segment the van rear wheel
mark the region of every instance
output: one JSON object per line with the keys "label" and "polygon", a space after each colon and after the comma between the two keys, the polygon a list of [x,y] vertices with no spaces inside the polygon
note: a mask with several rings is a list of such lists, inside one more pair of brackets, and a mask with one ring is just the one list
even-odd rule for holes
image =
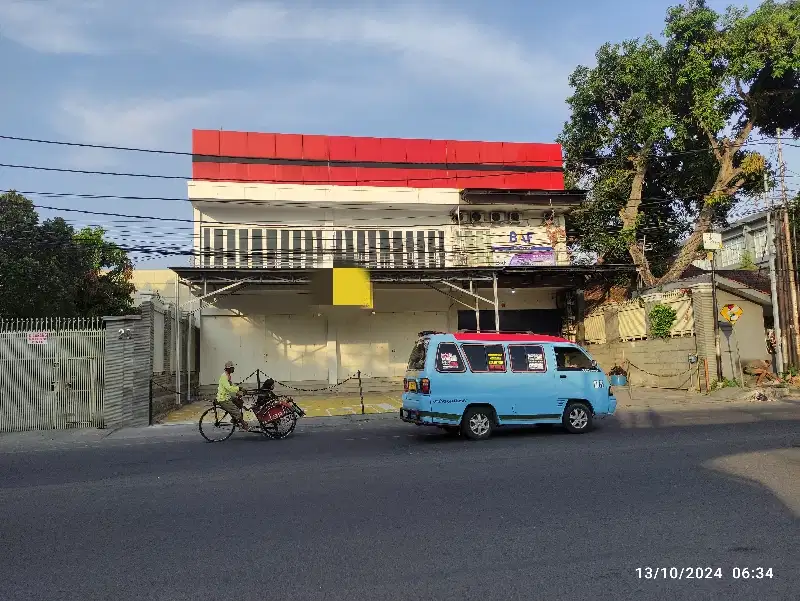
{"label": "van rear wheel", "polygon": [[494,418],[490,409],[483,407],[474,407],[468,409],[463,416],[461,425],[462,433],[471,440],[485,440],[491,436],[494,426]]}
{"label": "van rear wheel", "polygon": [[566,430],[571,433],[585,433],[592,429],[593,421],[593,412],[588,404],[580,401],[576,401],[568,404],[564,412],[562,422]]}

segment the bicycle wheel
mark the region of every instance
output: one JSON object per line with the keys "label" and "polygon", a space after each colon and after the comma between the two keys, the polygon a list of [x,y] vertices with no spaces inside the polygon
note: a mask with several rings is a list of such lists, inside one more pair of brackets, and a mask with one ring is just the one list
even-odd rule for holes
{"label": "bicycle wheel", "polygon": [[287,437],[294,431],[297,421],[297,416],[293,411],[289,411],[279,418],[270,422],[261,422],[261,425],[263,434],[273,439],[282,439]]}
{"label": "bicycle wheel", "polygon": [[199,422],[199,430],[202,436],[209,442],[220,442],[226,440],[232,435],[235,430],[235,425],[233,417],[221,407],[214,405],[205,411],[201,416]]}

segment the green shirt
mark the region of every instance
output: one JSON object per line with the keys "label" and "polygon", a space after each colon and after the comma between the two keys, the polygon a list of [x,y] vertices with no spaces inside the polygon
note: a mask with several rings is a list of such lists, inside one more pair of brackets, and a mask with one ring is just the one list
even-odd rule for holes
{"label": "green shirt", "polygon": [[228,373],[223,373],[219,379],[217,397],[217,402],[223,402],[229,400],[239,392],[239,387],[230,383],[228,379]]}

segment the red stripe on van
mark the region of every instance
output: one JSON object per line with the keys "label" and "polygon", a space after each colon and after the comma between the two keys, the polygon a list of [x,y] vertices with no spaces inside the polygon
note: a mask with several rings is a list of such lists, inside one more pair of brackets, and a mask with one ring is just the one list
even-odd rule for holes
{"label": "red stripe on van", "polygon": [[528,334],[479,333],[465,333],[461,332],[454,334],[455,339],[459,341],[502,342],[519,342],[562,343],[573,344],[568,340],[563,338],[546,335]]}

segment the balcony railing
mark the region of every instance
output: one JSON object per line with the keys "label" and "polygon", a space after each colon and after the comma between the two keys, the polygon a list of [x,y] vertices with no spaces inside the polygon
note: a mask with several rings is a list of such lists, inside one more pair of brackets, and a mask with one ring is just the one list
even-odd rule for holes
{"label": "balcony railing", "polygon": [[470,228],[366,229],[342,229],[338,230],[218,227],[209,227],[201,229],[201,242],[193,265],[210,268],[232,268],[305,269],[331,267],[337,264],[360,265],[372,269],[406,269],[493,266],[569,265],[571,261],[564,244],[555,249],[530,234],[519,235],[515,232],[499,237],[489,231]]}

